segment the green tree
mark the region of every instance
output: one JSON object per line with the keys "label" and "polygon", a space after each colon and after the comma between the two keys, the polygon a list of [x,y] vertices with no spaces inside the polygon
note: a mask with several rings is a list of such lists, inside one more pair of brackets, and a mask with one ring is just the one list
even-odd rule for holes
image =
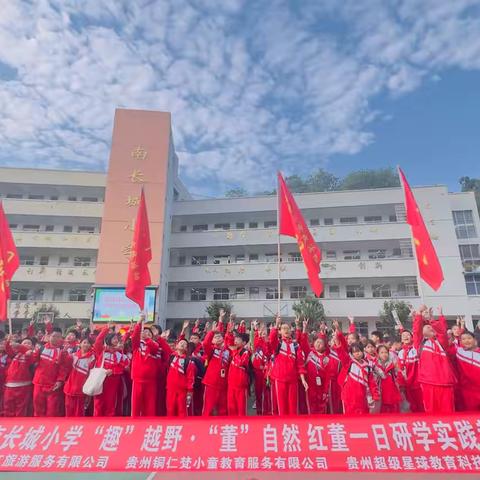
{"label": "green tree", "polygon": [[480,178],[471,178],[467,176],[459,178],[459,182],[461,186],[462,192],[467,192],[471,191],[474,192],[477,204],[477,208],[480,215]]}
{"label": "green tree", "polygon": [[312,296],[308,296],[299,301],[294,303],[292,307],[293,310],[297,316],[303,319],[309,319],[312,324],[316,324],[322,322],[326,319],[323,305],[318,298]]}
{"label": "green tree", "polygon": [[390,300],[384,302],[382,310],[378,313],[382,323],[376,325],[382,330],[389,333],[392,337],[396,334],[394,314],[391,312],[396,311],[398,317],[404,328],[411,328],[410,311],[410,305],[404,301],[398,300]]}
{"label": "green tree", "polygon": [[379,169],[361,170],[349,173],[340,181],[339,188],[342,190],[354,190],[376,188],[396,187],[400,186],[398,175],[393,168],[383,168]]}
{"label": "green tree", "polygon": [[226,302],[212,301],[206,308],[206,312],[212,321],[218,321],[221,309],[225,310],[226,314],[226,319],[227,321],[233,307],[230,303]]}
{"label": "green tree", "polygon": [[229,190],[225,192],[225,197],[229,198],[244,197],[248,195],[248,193],[244,188],[238,187]]}
{"label": "green tree", "polygon": [[333,191],[338,189],[339,185],[339,179],[334,175],[328,172],[323,169],[319,169],[310,175],[307,180],[307,184],[310,192],[316,192]]}

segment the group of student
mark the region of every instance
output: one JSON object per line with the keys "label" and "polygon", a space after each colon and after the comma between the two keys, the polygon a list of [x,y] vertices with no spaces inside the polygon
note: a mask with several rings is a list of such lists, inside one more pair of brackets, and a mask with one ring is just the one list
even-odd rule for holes
{"label": "group of student", "polygon": [[[62,337],[62,331],[50,322],[45,324],[45,330],[35,331],[34,323],[22,334],[0,336],[0,416],[175,416],[246,415],[250,397],[258,415],[337,414],[397,413],[405,411],[435,413],[448,413],[457,410],[480,411],[480,352],[475,335],[460,322],[450,330],[440,308],[438,318],[434,317],[432,310],[423,305],[416,311],[412,309],[412,331],[400,327],[400,337],[395,341],[385,340],[380,332],[373,332],[370,339],[358,336],[353,316],[347,332],[343,333],[339,323],[333,320],[330,330],[323,321],[314,331],[309,319],[296,319],[292,325],[277,317],[270,326],[253,321],[248,328],[245,321],[237,322],[233,313],[227,321],[225,312],[221,310],[218,321],[204,324],[184,322],[181,332],[174,341],[158,326],[146,326],[142,315],[137,324],[119,329],[110,324],[98,331],[89,331],[79,322]],[[102,392],[90,398],[83,393],[83,387],[93,367],[106,369]]]}

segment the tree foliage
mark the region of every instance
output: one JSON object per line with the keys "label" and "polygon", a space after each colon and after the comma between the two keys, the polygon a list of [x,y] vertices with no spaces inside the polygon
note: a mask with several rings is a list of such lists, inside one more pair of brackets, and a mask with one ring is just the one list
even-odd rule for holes
{"label": "tree foliage", "polygon": [[399,320],[405,328],[411,328],[410,311],[410,305],[404,301],[400,300],[390,300],[384,302],[383,307],[379,314],[382,323],[381,327],[385,330],[389,332],[391,336],[395,335],[395,321],[391,311],[395,310],[397,312]]}
{"label": "tree foliage", "polygon": [[231,312],[233,307],[229,302],[212,301],[206,308],[206,312],[212,321],[218,321],[221,309],[225,310],[227,319]]}
{"label": "tree foliage", "polygon": [[466,192],[470,191],[474,192],[476,200],[479,213],[480,215],[480,178],[473,178],[467,176],[459,178],[459,182],[461,186],[462,192]]}
{"label": "tree foliage", "polygon": [[248,192],[243,188],[239,187],[228,190],[229,191],[225,192],[225,197],[230,198],[243,197],[248,196]]}
{"label": "tree foliage", "polygon": [[354,190],[376,188],[396,187],[400,186],[399,178],[396,172],[393,168],[383,168],[379,169],[371,169],[355,171],[348,174],[340,181],[340,190]]}
{"label": "tree foliage", "polygon": [[312,324],[321,322],[326,320],[324,308],[321,302],[318,298],[312,296],[308,296],[299,301],[294,303],[292,307],[293,310],[297,316],[303,319],[309,319]]}

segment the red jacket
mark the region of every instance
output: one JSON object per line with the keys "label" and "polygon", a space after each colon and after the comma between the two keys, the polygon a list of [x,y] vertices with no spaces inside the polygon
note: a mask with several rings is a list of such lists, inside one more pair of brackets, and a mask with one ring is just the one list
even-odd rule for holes
{"label": "red jacket", "polygon": [[279,340],[278,331],[276,328],[272,328],[269,339],[272,352],[275,356],[271,373],[271,378],[277,381],[287,383],[294,383],[298,382],[299,375],[306,373],[304,366],[305,360],[303,352],[298,343],[291,340]]}
{"label": "red jacket", "polygon": [[381,380],[380,386],[381,394],[381,398],[382,404],[387,405],[396,405],[400,403],[401,397],[397,381],[397,375],[398,373],[394,362],[389,360],[385,365],[380,362],[378,362],[377,366],[384,374]]}
{"label": "red jacket", "polygon": [[0,354],[0,389],[4,385],[6,377],[9,361],[9,356],[6,351],[2,354]]}
{"label": "red jacket", "polygon": [[447,334],[447,324],[444,316],[440,316],[437,321],[432,321],[431,325],[434,329],[436,333],[436,337],[427,340],[423,338],[423,319],[421,315],[417,315],[414,320],[413,325],[413,339],[415,348],[420,352],[419,369],[418,379],[420,383],[443,386],[453,386],[456,382],[455,375],[449,358],[447,354],[449,350],[449,346]]}
{"label": "red jacket", "polygon": [[109,332],[109,327],[104,327],[96,338],[93,349],[96,357],[96,367],[100,367],[103,363],[104,368],[112,371],[114,375],[121,375],[129,365],[129,359],[124,353],[112,347],[104,345],[105,338]]}
{"label": "red jacket", "polygon": [[6,375],[5,385],[11,387],[29,385],[32,383],[33,374],[32,365],[37,361],[37,356],[33,350],[29,350],[24,345],[19,345],[18,350],[13,350],[13,349],[8,341],[6,343],[6,351],[11,359]]}
{"label": "red jacket", "polygon": [[263,338],[259,336],[258,332],[255,332],[254,337],[254,348],[252,360],[252,365],[255,370],[260,370],[265,371],[267,364],[269,360],[270,352],[270,346],[268,342]]}
{"label": "red jacket", "polygon": [[176,390],[192,392],[196,375],[196,367],[194,361],[187,359],[187,355],[178,355],[178,353],[174,353],[170,358],[169,366],[167,376],[167,389],[172,390]]}
{"label": "red jacket", "polygon": [[48,387],[53,387],[56,382],[65,382],[71,366],[71,361],[67,353],[63,350],[63,346],[55,347],[48,343],[38,351],[38,364],[33,379],[33,384]]}
{"label": "red jacket", "polygon": [[220,389],[227,389],[227,384],[228,370],[232,356],[229,348],[224,345],[222,348],[217,348],[213,346],[212,341],[215,331],[211,331],[207,333],[203,342],[203,347],[205,352],[207,365],[206,371],[202,384]]}
{"label": "red jacket", "polygon": [[80,350],[74,353],[72,357],[72,368],[65,384],[64,389],[64,394],[72,396],[84,396],[82,389],[85,382],[91,369],[94,367],[96,359],[93,350],[90,350],[83,355]]}
{"label": "red jacket", "polygon": [[141,340],[141,324],[136,324],[131,338],[132,344],[132,351],[133,355],[132,360],[132,380],[139,382],[156,382],[158,375],[158,361],[156,356],[160,348],[159,344],[155,341],[153,339]]}
{"label": "red jacket", "polygon": [[248,389],[250,380],[249,375],[249,371],[251,352],[246,348],[239,349],[233,350],[231,352],[232,357],[228,374],[228,388]]}
{"label": "red jacket", "polygon": [[478,395],[480,391],[480,349],[468,351],[460,347],[456,346],[455,359],[459,380],[459,387],[468,394],[469,391]]}
{"label": "red jacket", "polygon": [[408,389],[417,389],[421,387],[418,381],[418,369],[419,361],[417,349],[413,345],[403,345],[401,350],[398,353],[398,358],[400,371],[398,378],[399,385]]}

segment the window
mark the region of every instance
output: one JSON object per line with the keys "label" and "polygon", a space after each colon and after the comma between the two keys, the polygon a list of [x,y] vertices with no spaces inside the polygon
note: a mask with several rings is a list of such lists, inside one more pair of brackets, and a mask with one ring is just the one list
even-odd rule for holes
{"label": "window", "polygon": [[369,250],[368,251],[368,258],[371,259],[382,259],[386,258],[386,249],[371,249]]}
{"label": "window", "polygon": [[392,251],[392,257],[400,257],[402,256],[402,252],[401,248],[393,248]]}
{"label": "window", "polygon": [[14,230],[18,228],[18,224],[9,224],[9,228],[12,230]]}
{"label": "window", "polygon": [[11,300],[24,301],[28,300],[29,289],[20,289],[12,288],[11,293]]}
{"label": "window", "polygon": [[329,285],[329,298],[339,298],[340,296],[340,287],[337,285]]}
{"label": "window", "polygon": [[277,226],[277,221],[268,221],[264,222],[264,228],[273,228]]}
{"label": "window", "polygon": [[95,227],[91,226],[79,226],[78,229],[78,233],[94,233],[95,231]]}
{"label": "window", "polygon": [[38,301],[39,300],[43,300],[44,296],[44,289],[34,289],[32,293],[32,300]]}
{"label": "window", "polygon": [[460,252],[465,272],[475,272],[480,271],[480,244],[472,244],[470,245],[459,245]]}
{"label": "window", "polygon": [[252,262],[258,262],[259,260],[259,255],[257,254],[250,254],[249,257],[249,261]]}
{"label": "window", "polygon": [[335,259],[337,258],[336,251],[335,251],[330,250],[326,251],[326,259]]}
{"label": "window", "polygon": [[276,253],[266,253],[265,256],[266,262],[271,263],[279,262],[278,261],[278,254]]}
{"label": "window", "polygon": [[83,289],[73,289],[69,291],[69,301],[79,302],[88,300],[87,299],[87,290]]}
{"label": "window", "polygon": [[368,223],[377,223],[382,222],[382,216],[365,216],[364,219],[365,222]]}
{"label": "window", "polygon": [[39,264],[42,266],[45,266],[49,264],[49,256],[42,256],[41,255],[40,260]]}
{"label": "window", "polygon": [[397,288],[397,295],[403,297],[409,297],[418,296],[418,288],[416,282],[410,282],[403,284],[399,284]]}
{"label": "window", "polygon": [[53,301],[61,301],[63,300],[64,290],[62,289],[54,289],[53,296]]}
{"label": "window", "polygon": [[31,266],[35,264],[35,257],[30,255],[24,256],[21,255],[20,258],[20,264],[23,265]]}
{"label": "window", "polygon": [[362,298],[365,296],[364,291],[364,286],[362,285],[347,285],[346,288],[346,297],[349,298]]}
{"label": "window", "polygon": [[231,263],[230,256],[228,255],[217,255],[212,258],[214,258],[213,263],[217,265],[222,264],[229,264]]}
{"label": "window", "polygon": [[190,294],[191,301],[202,301],[206,300],[207,289],[205,288],[192,288],[191,291],[191,296]]}
{"label": "window", "polygon": [[186,265],[186,256],[184,255],[178,257],[178,264],[179,266],[184,265]]}
{"label": "window", "polygon": [[213,291],[213,300],[228,300],[230,296],[228,288],[214,288]]}
{"label": "window", "polygon": [[318,226],[319,224],[319,219],[311,219],[310,221],[310,225],[313,226]]}
{"label": "window", "polygon": [[197,225],[193,225],[192,230],[194,232],[203,231],[207,231],[208,229],[208,224],[199,224]]}
{"label": "window", "polygon": [[230,224],[228,223],[216,223],[218,224],[214,224],[214,229],[217,230],[230,230]]}
{"label": "window", "polygon": [[254,228],[258,228],[258,222],[249,222],[249,228],[256,229]]}
{"label": "window", "polygon": [[74,257],[74,266],[81,267],[89,267],[91,264],[91,257]]}
{"label": "window", "polygon": [[29,196],[28,194],[28,199],[41,200],[45,198],[44,195],[30,194]]}
{"label": "window", "polygon": [[203,265],[207,264],[207,256],[192,256],[191,260],[191,264],[194,265]]}
{"label": "window", "polygon": [[7,194],[6,198],[13,199],[22,199],[23,197],[23,195],[21,194],[15,194],[11,193],[13,194]]}
{"label": "window", "polygon": [[334,224],[333,219],[334,218],[325,218],[324,221],[324,225],[332,225]]}
{"label": "window", "polygon": [[185,225],[181,225],[179,231],[182,232],[187,232],[187,226]]}
{"label": "window", "polygon": [[466,274],[465,277],[466,287],[468,296],[469,295],[480,295],[480,274]]}
{"label": "window", "polygon": [[302,260],[302,258],[300,252],[292,252],[288,253],[288,261],[291,262],[301,262]]}
{"label": "window", "polygon": [[259,287],[249,287],[249,298],[252,299],[259,299]]}
{"label": "window", "polygon": [[38,232],[40,230],[40,226],[38,225],[23,225],[22,229],[25,231],[31,231]]}
{"label": "window", "polygon": [[461,211],[453,211],[453,215],[455,227],[457,238],[461,239],[465,239],[476,238],[477,236],[473,218],[473,212],[470,210],[465,210]]}
{"label": "window", "polygon": [[235,263],[239,263],[241,264],[245,263],[245,255],[236,255],[235,259]]}
{"label": "window", "polygon": [[175,301],[183,301],[184,299],[184,294],[185,292],[183,288],[177,288],[175,292]]}
{"label": "window", "polygon": [[69,196],[68,199],[68,201],[77,201],[77,197],[75,196]]}
{"label": "window", "polygon": [[380,285],[372,285],[372,294],[374,298],[388,298],[392,296],[391,292],[391,288],[390,285],[384,284]]}
{"label": "window", "polygon": [[397,216],[395,215],[390,215],[389,218],[389,222],[397,222]]}
{"label": "window", "polygon": [[291,286],[290,289],[290,298],[293,299],[298,299],[305,298],[307,294],[307,288],[304,286]]}
{"label": "window", "polygon": [[[278,299],[278,290],[277,288],[267,287],[266,290],[266,299]],[[280,298],[283,298],[283,294],[281,292]]]}
{"label": "window", "polygon": [[96,197],[82,197],[81,200],[85,202],[98,202],[98,198]]}
{"label": "window", "polygon": [[235,290],[235,298],[238,299],[245,299],[246,297],[246,291],[245,287],[237,287]]}
{"label": "window", "polygon": [[356,224],[358,220],[357,217],[341,217],[340,219],[340,223],[343,224]]}
{"label": "window", "polygon": [[245,227],[245,223],[243,222],[237,222],[236,225],[236,229],[244,229]]}
{"label": "window", "polygon": [[59,266],[64,266],[69,264],[69,257],[59,257]]}
{"label": "window", "polygon": [[64,226],[63,228],[63,232],[65,233],[69,233],[73,232],[73,227],[71,226]]}
{"label": "window", "polygon": [[59,197],[57,196],[50,196],[50,200],[56,201],[56,199],[57,201]]}
{"label": "window", "polygon": [[54,226],[52,225],[49,225],[45,226],[45,231],[48,232],[53,232],[54,230]]}
{"label": "window", "polygon": [[361,258],[360,251],[358,250],[344,250],[343,252],[344,260],[358,260]]}

